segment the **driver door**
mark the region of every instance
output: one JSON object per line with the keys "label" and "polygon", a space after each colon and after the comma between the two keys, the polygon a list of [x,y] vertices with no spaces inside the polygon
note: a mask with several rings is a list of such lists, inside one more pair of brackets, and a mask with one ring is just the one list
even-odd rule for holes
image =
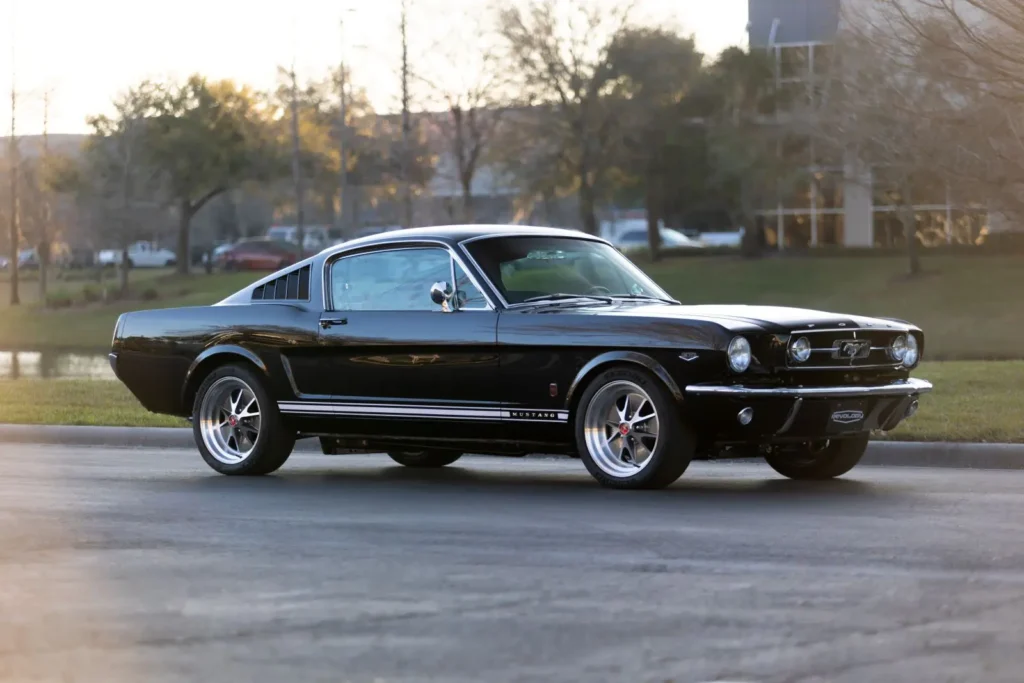
{"label": "driver door", "polygon": [[[449,251],[441,246],[401,246],[343,256],[328,266],[329,303],[322,315],[315,364],[303,373],[301,393],[331,396],[332,418],[343,433],[439,438],[494,438],[500,435],[501,416],[496,340],[497,314],[473,285],[462,279]],[[459,279],[460,303],[435,304],[430,296],[434,282],[451,282],[453,270]]]}

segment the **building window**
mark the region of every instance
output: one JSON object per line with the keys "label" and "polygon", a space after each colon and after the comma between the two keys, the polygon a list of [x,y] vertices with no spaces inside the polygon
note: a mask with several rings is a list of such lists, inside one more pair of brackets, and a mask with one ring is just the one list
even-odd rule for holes
{"label": "building window", "polygon": [[823,170],[815,173],[816,198],[816,206],[820,209],[842,209],[844,205],[844,191],[845,179],[842,171],[832,170]]}
{"label": "building window", "polygon": [[786,249],[805,249],[811,247],[811,217],[809,213],[807,214],[797,214],[784,216],[784,240]]}
{"label": "building window", "polygon": [[810,58],[808,45],[801,45],[797,46],[778,46],[778,77],[783,80],[807,80],[810,76]]}
{"label": "building window", "polygon": [[818,214],[817,219],[818,241],[819,245],[828,246],[842,246],[844,243],[844,216],[841,214]]}

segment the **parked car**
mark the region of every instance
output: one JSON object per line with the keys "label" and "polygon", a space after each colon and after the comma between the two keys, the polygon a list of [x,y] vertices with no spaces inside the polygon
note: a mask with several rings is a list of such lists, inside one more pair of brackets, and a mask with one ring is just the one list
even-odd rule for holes
{"label": "parked car", "polygon": [[[328,246],[331,242],[329,230],[321,226],[305,226],[302,249],[307,253],[315,253]],[[298,246],[298,226],[274,226],[269,228],[266,235],[269,239],[292,243]]]}
{"label": "parked car", "polygon": [[215,263],[226,270],[276,270],[293,264],[300,260],[301,255],[296,246],[282,241],[265,238],[253,238],[240,241],[220,253]]}
{"label": "parked car", "polygon": [[404,230],[351,241],[258,280],[215,305],[125,313],[116,323],[110,359],[116,375],[149,411],[191,417],[196,445],[209,467],[228,476],[272,473],[287,460],[297,439],[318,437],[325,454],[350,450],[387,453],[395,462],[412,467],[445,467],[467,452],[510,456],[552,452],[578,457],[601,484],[618,488],[654,488],[672,484],[695,458],[762,457],[781,474],[796,479],[824,479],[844,475],[863,457],[871,430],[891,430],[917,410],[919,397],[932,389],[930,382],[910,377],[926,346],[923,332],[908,322],[784,307],[685,305],[674,299],[604,239],[564,230],[505,226],[465,226]]}
{"label": "parked car", "polygon": [[[168,249],[162,248],[152,242],[140,241],[131,245],[127,250],[128,262],[129,267],[138,268],[169,267],[176,264],[176,256],[174,252]],[[107,249],[99,252],[96,259],[97,263],[102,266],[116,266],[121,264],[123,252],[119,249]]]}
{"label": "parked car", "polygon": [[[624,251],[640,249],[647,249],[649,245],[647,228],[641,229],[630,228],[623,231],[611,241],[615,246]],[[704,246],[700,241],[693,239],[674,229],[662,227],[659,232],[662,246],[673,248],[689,248],[700,249]]]}

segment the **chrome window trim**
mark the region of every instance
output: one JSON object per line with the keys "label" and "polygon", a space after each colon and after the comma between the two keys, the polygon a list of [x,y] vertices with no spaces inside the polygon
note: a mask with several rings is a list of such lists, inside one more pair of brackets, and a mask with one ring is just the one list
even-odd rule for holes
{"label": "chrome window trim", "polygon": [[[415,249],[435,249],[439,247],[448,252],[451,261],[457,261],[466,273],[473,285],[480,291],[486,302],[486,307],[460,308],[452,312],[473,311],[493,311],[496,307],[484,288],[480,286],[472,271],[468,268],[450,244],[441,240],[425,238],[421,239],[399,240],[370,245],[358,245],[346,250],[336,252],[325,258],[321,273],[322,302],[323,312],[336,312],[332,308],[330,277],[332,267],[340,260],[366,254]],[[403,311],[389,311],[399,313]]]}

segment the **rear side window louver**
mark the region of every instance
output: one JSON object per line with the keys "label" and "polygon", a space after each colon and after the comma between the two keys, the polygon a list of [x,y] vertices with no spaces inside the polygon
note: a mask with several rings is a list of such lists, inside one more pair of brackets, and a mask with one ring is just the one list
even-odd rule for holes
{"label": "rear side window louver", "polygon": [[252,295],[252,301],[305,301],[309,300],[310,274],[310,266],[305,266],[283,275],[273,280],[254,288]]}

